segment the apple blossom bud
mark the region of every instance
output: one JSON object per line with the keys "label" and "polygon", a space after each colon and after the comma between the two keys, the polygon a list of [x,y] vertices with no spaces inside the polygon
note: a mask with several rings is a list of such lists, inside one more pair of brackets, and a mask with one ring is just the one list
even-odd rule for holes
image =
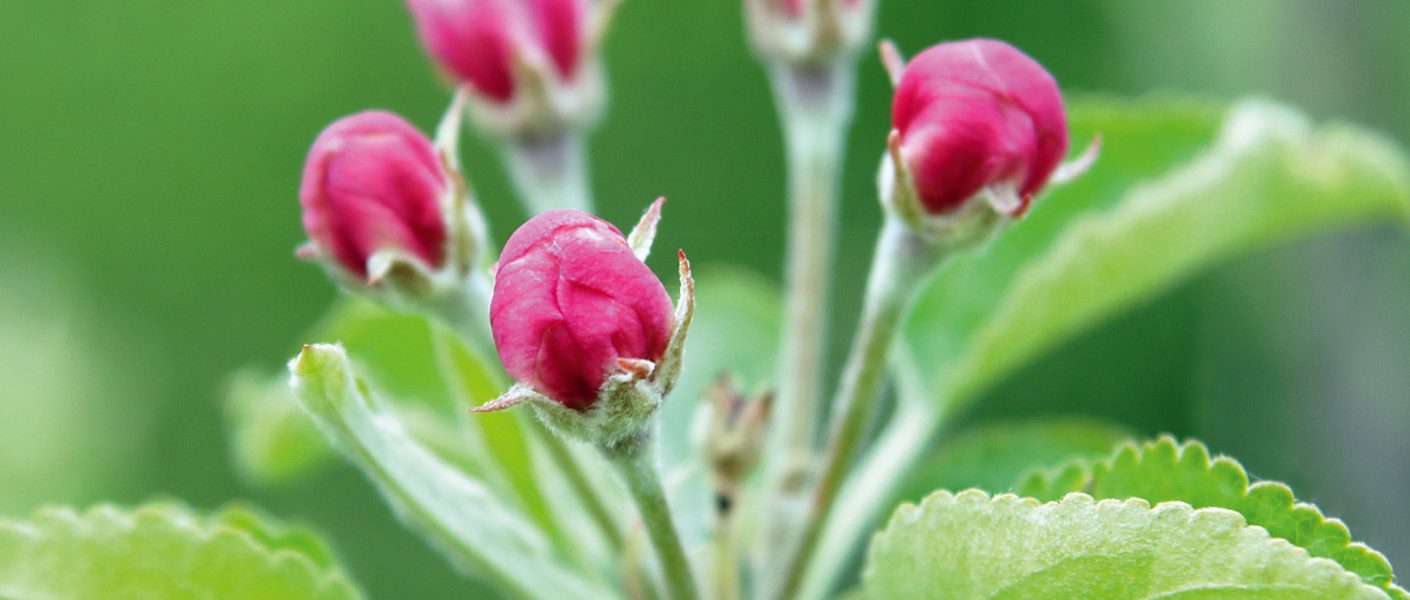
{"label": "apple blossom bud", "polygon": [[353,279],[365,281],[369,278],[369,265],[378,253],[392,253],[406,260],[418,262],[427,271],[438,269],[447,258],[447,226],[441,199],[448,190],[448,177],[431,143],[422,133],[393,113],[369,111],[343,118],[328,126],[316,139],[306,161],[300,191],[303,227],[311,242],[302,252]]}
{"label": "apple blossom bud", "polygon": [[938,44],[919,54],[900,72],[892,107],[892,158],[907,177],[908,188],[924,213],[936,216],[952,215],[983,194],[998,212],[1021,217],[1032,197],[1043,189],[1069,147],[1062,97],[1054,78],[1038,63],[1006,42],[983,38]]}
{"label": "apple blossom bud", "polygon": [[844,57],[854,57],[870,39],[876,0],[745,0],[746,18],[752,43],[756,51],[767,60],[789,65],[819,66]]}
{"label": "apple blossom bud", "polygon": [[446,72],[476,92],[472,110],[480,124],[501,135],[548,135],[595,118],[602,100],[601,72],[596,63],[596,37],[605,18],[599,6],[586,0],[406,0],[420,39],[427,52]]}
{"label": "apple blossom bud", "polygon": [[669,296],[658,279],[635,254],[620,230],[600,219],[571,209],[545,212],[525,223],[510,237],[502,253],[496,273],[489,317],[498,354],[507,372],[521,384],[567,408],[580,412],[593,406],[610,375],[629,371],[644,380],[666,352],[676,321]]}

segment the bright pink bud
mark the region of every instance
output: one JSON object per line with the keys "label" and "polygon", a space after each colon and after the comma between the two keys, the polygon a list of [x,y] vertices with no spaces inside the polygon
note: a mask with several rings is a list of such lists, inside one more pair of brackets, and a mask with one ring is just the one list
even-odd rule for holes
{"label": "bright pink bud", "polygon": [[423,260],[431,268],[439,267],[445,256],[446,226],[439,201],[447,188],[446,176],[430,141],[422,133],[393,113],[369,111],[343,118],[328,126],[316,139],[306,161],[300,192],[304,230],[319,253],[332,258],[349,272],[365,279],[369,256],[380,250],[397,250]]}
{"label": "bright pink bud", "polygon": [[994,185],[1012,186],[1026,208],[1027,200],[1041,190],[1066,153],[1068,137],[1062,99],[1055,80],[1041,65],[1011,45],[997,40],[975,39],[935,45],[918,55],[904,68],[894,97],[892,123],[900,135],[902,153],[919,199],[927,211],[935,215],[953,211],[982,189]]}
{"label": "bright pink bud", "polygon": [[516,86],[512,64],[516,57],[537,56],[551,64],[565,82],[573,79],[584,50],[586,22],[588,11],[586,0],[407,0],[423,46],[449,72],[472,85],[478,93],[499,102],[508,102],[513,96]]}
{"label": "bright pink bud", "polygon": [[599,389],[621,358],[659,362],[666,349],[674,322],[670,298],[657,277],[635,256],[619,229],[600,219],[571,209],[544,212],[525,223],[509,238],[499,259],[490,310],[490,321],[497,352],[507,372],[518,381],[570,409],[585,410],[596,401]]}

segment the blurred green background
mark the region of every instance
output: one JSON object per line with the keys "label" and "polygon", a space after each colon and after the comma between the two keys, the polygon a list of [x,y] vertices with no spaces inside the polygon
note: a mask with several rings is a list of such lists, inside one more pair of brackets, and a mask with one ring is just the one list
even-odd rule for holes
{"label": "blurred green background", "polygon": [[[318,130],[334,118],[368,107],[392,108],[429,130],[449,98],[420,53],[397,0],[186,2],[175,0],[0,0],[0,515],[24,515],[42,502],[136,501],[167,494],[207,508],[241,497],[327,530],[373,597],[460,598],[468,588],[431,551],[397,525],[361,475],[344,466],[282,490],[242,484],[230,466],[219,399],[230,370],[251,363],[277,369],[336,293],[318,270],[291,258],[301,237],[295,192],[304,152]],[[972,421],[1062,412],[1105,416],[1144,431],[1198,436],[1243,461],[1257,476],[1285,480],[1403,568],[1410,567],[1410,342],[1410,237],[1388,227],[1342,232],[1242,258],[1070,342],[991,393]],[[1067,89],[1131,95],[1174,89],[1225,98],[1264,93],[1302,107],[1315,117],[1352,119],[1410,141],[1410,2],[1391,0],[1008,1],[882,0],[878,30],[910,54],[938,40],[987,35],[1009,40],[1044,63]],[[738,1],[628,0],[605,50],[614,97],[592,144],[594,184],[603,217],[626,224],[657,194],[671,197],[660,240],[687,249],[696,263],[733,263],[777,278],[781,261],[782,163],[776,120],[762,73],[745,48]],[[888,120],[888,88],[872,54],[861,62],[860,103],[845,176],[836,331],[849,333],[879,216],[871,186]],[[464,162],[500,237],[522,220],[494,155],[473,138]],[[652,261],[663,275],[671,269],[663,253]]]}

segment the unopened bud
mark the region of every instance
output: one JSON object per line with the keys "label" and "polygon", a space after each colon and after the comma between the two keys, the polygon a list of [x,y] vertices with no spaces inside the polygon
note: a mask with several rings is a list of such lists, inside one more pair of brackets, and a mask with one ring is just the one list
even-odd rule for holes
{"label": "unopened bud", "polygon": [[548,137],[571,127],[586,125],[597,117],[602,103],[604,83],[596,55],[599,36],[610,13],[610,3],[605,6],[585,0],[407,0],[420,40],[429,54],[447,73],[475,91],[471,108],[478,124],[498,135],[516,137]]}
{"label": "unopened bud", "polygon": [[303,225],[310,242],[301,252],[303,256],[320,260],[351,279],[367,282],[374,274],[370,267],[378,255],[395,256],[430,272],[441,267],[447,256],[447,228],[441,197],[449,191],[449,181],[431,142],[418,130],[394,114],[372,110],[341,119],[328,126],[315,140],[306,162],[300,192]]}
{"label": "unopened bud", "polygon": [[728,375],[722,375],[704,392],[704,400],[710,405],[703,439],[704,451],[710,467],[720,513],[728,513],[740,485],[756,466],[762,456],[774,394],[765,391],[746,398]]}
{"label": "unopened bud", "polygon": [[1068,148],[1068,134],[1062,98],[1056,81],[1040,64],[1004,41],[975,39],[933,45],[904,66],[892,47],[883,45],[883,54],[896,86],[892,109],[892,129],[880,181],[885,203],[914,225],[924,223],[944,234],[970,227],[981,232],[1006,219],[1021,217],[1058,168]]}
{"label": "unopened bud", "polygon": [[844,57],[854,57],[870,40],[876,0],[744,0],[748,28],[755,51],[767,60],[795,66],[821,66]]}
{"label": "unopened bud", "polygon": [[481,409],[494,410],[531,400],[551,424],[573,436],[601,442],[606,438],[619,438],[640,431],[678,378],[681,352],[693,305],[693,285],[686,260],[681,253],[682,296],[675,314],[664,287],[643,261],[660,214],[659,202],[650,209],[630,239],[612,225],[596,217],[573,210],[556,210],[543,213],[522,225],[507,241],[496,271],[489,318],[497,351],[505,370],[519,383],[508,395]]}

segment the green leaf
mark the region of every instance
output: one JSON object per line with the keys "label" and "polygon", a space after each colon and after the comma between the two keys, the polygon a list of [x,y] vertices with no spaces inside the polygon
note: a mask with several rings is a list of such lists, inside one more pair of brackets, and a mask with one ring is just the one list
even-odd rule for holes
{"label": "green leaf", "polygon": [[1048,504],[1011,495],[991,497],[975,489],[955,495],[938,491],[919,506],[903,505],[872,543],[864,583],[871,598],[1210,598],[1269,599],[1386,598],[1382,591],[1366,585],[1331,561],[1309,556],[1305,550],[1269,536],[1264,529],[1248,526],[1238,513],[1217,508],[1195,509],[1178,501],[1152,506],[1141,500],[1099,502],[1078,493]]}
{"label": "green leaf", "polygon": [[608,592],[565,567],[541,532],[520,510],[503,502],[480,482],[465,476],[418,443],[399,423],[375,403],[362,383],[355,379],[346,352],[338,345],[310,345],[290,363],[294,389],[301,404],[330,439],[375,482],[403,522],[421,532],[456,565],[493,582],[510,595],[544,597],[606,597]]}
{"label": "green leaf", "polygon": [[[1382,137],[1353,127],[1331,124],[1314,130],[1299,114],[1267,102],[1251,101],[1236,105],[1225,119],[1214,147],[1159,179],[1133,187],[1134,183],[1158,175],[1200,146],[1209,122],[1207,110],[1130,110],[1134,128],[1106,135],[1102,157],[1089,174],[1037,201],[1031,216],[1000,236],[986,251],[955,259],[927,286],[909,319],[904,333],[910,356],[901,364],[914,371],[933,400],[957,409],[1000,378],[1057,343],[1128,306],[1143,301],[1215,263],[1259,246],[1356,222],[1403,220],[1410,205],[1410,170],[1404,152]],[[1073,104],[1074,131],[1086,108]],[[1120,138],[1145,125],[1149,135]]]}
{"label": "green leaf", "polygon": [[1384,556],[1362,544],[1352,542],[1349,531],[1340,520],[1324,517],[1317,507],[1295,501],[1292,491],[1282,483],[1264,481],[1250,485],[1246,470],[1230,457],[1211,458],[1207,448],[1199,442],[1187,441],[1182,445],[1168,435],[1138,445],[1128,442],[1121,445],[1104,461],[1076,461],[1053,471],[1031,473],[1017,486],[1021,494],[1042,499],[1055,499],[1069,492],[1082,491],[1100,499],[1138,498],[1154,503],[1175,500],[1185,502],[1197,508],[1216,507],[1237,511],[1252,525],[1263,527],[1272,535],[1305,549],[1313,556],[1334,560],[1368,584],[1386,590],[1394,598],[1410,598],[1404,591],[1394,586],[1392,568]]}
{"label": "green leaf", "polygon": [[180,505],[159,503],[129,511],[103,504],[81,514],[67,508],[43,508],[24,521],[0,521],[0,598],[100,598],[300,600],[317,599],[330,600],[363,598],[338,566],[332,552],[313,533],[284,527],[245,508],[232,508],[212,518],[199,517]]}
{"label": "green leaf", "polygon": [[[450,404],[450,393],[439,371],[431,339],[432,327],[424,318],[392,312],[368,301],[341,295],[328,312],[301,340],[336,341],[347,347],[371,381],[401,408],[415,425],[416,432],[435,444],[445,456],[464,467],[473,462],[448,456],[469,453],[458,445],[468,438],[454,431],[455,407]],[[330,463],[335,453],[309,419],[294,403],[285,375],[248,367],[233,376],[226,393],[226,420],[231,433],[233,461],[242,476],[261,486],[294,483]]]}
{"label": "green leaf", "polygon": [[226,420],[230,432],[232,460],[239,474],[248,481],[267,486],[286,484],[297,480],[332,462],[335,453],[314,424],[298,407],[286,376],[273,377],[247,367],[233,375],[227,387],[225,406]]}
{"label": "green leaf", "polygon": [[1034,468],[1042,467],[1077,458],[1098,459],[1107,455],[1116,443],[1130,437],[1132,432],[1122,427],[1096,420],[1077,418],[1060,418],[1022,422],[1001,422],[971,429],[944,443],[934,455],[914,470],[897,501],[903,499],[918,499],[936,489],[961,490],[975,487],[991,492],[1011,491],[1011,486],[1021,475]]}

